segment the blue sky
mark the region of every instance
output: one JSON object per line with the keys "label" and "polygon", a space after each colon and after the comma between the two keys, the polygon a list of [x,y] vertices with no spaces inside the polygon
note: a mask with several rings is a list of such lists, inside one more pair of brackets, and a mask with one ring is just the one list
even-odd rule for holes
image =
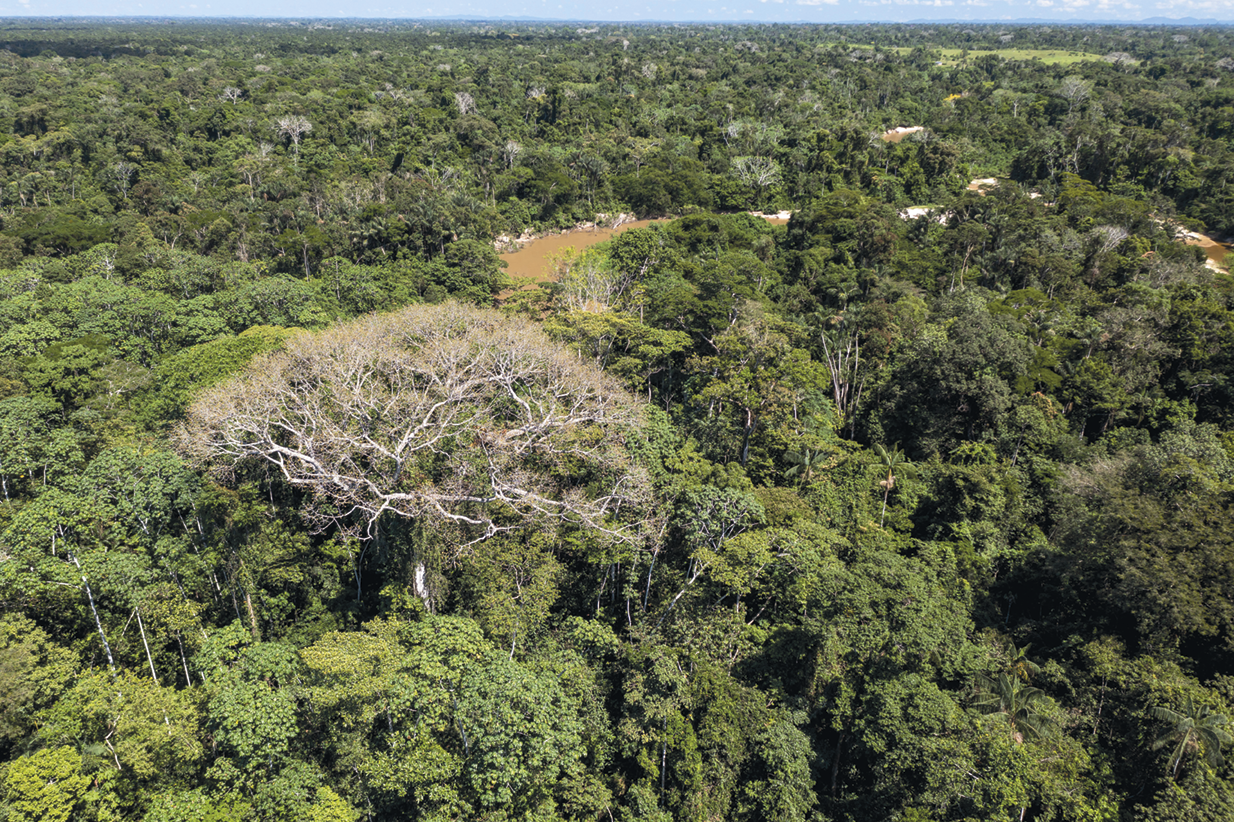
{"label": "blue sky", "polygon": [[133,0],[0,0],[0,16],[107,15],[414,18],[453,15],[522,16],[610,21],[631,20],[712,21],[786,21],[839,22],[859,20],[894,21],[950,19],[994,20],[1024,18],[1040,18],[1056,20],[1132,21],[1153,17],[1198,17],[1234,22],[1234,0],[1024,0],[1017,2],[989,0],[637,0],[582,3],[559,0],[425,0],[418,2],[391,0],[170,0],[159,2]]}

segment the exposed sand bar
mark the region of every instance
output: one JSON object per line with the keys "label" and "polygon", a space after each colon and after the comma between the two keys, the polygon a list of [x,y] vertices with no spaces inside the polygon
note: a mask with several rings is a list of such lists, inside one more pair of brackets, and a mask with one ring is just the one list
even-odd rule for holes
{"label": "exposed sand bar", "polygon": [[910,134],[918,132],[924,131],[926,127],[918,126],[910,127],[897,127],[884,132],[880,138],[887,142],[897,143],[901,141]]}

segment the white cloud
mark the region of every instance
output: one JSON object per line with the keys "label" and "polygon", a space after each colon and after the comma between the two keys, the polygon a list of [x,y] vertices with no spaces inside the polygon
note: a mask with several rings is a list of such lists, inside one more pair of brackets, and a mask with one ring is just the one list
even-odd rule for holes
{"label": "white cloud", "polygon": [[1190,13],[1198,11],[1204,11],[1212,14],[1229,16],[1234,15],[1234,0],[1188,0],[1188,2],[1157,2],[1155,8],[1162,10],[1171,10],[1182,9]]}

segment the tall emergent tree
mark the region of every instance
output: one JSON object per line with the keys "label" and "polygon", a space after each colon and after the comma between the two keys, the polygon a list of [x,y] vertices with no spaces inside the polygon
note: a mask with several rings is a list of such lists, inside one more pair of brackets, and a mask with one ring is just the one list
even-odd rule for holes
{"label": "tall emergent tree", "polygon": [[897,443],[889,449],[881,444],[875,444],[874,449],[879,461],[880,474],[885,473],[885,477],[879,481],[878,485],[883,489],[883,497],[882,510],[880,516],[880,528],[884,523],[887,504],[890,492],[895,489],[897,480],[911,477],[915,469]]}
{"label": "tall emergent tree", "polygon": [[276,467],[287,482],[310,492],[306,516],[320,528],[336,527],[361,538],[375,537],[384,516],[412,517],[450,531],[450,544],[466,546],[535,522],[550,526],[583,527],[603,539],[628,542],[640,539],[650,484],[644,472],[630,460],[625,441],[642,421],[642,404],[610,377],[551,341],[531,322],[476,308],[448,305],[416,306],[289,339],[285,350],[255,361],[245,373],[202,394],[175,439],[183,454],[225,477],[242,461],[259,460]]}

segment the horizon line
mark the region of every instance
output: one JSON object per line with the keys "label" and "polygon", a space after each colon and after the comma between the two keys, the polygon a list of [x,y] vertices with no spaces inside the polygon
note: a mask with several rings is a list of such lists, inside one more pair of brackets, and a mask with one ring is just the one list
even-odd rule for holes
{"label": "horizon line", "polygon": [[1234,19],[1200,18],[1191,17],[1171,18],[1156,16],[1135,20],[1121,19],[1099,20],[1077,18],[1061,19],[1033,18],[941,18],[937,20],[918,18],[910,20],[834,20],[698,19],[625,19],[615,20],[580,17],[538,17],[526,15],[453,15],[394,17],[332,16],[319,15],[297,16],[286,15],[200,14],[42,14],[2,13],[0,20],[33,21],[37,20],[132,21],[266,21],[315,22],[320,21],[343,22],[432,22],[568,24],[581,23],[608,25],[709,25],[821,26],[826,25],[849,26],[873,25],[940,26],[965,25],[1014,25],[1028,27],[1056,25],[1074,26],[1154,26],[1193,28],[1234,26]]}

